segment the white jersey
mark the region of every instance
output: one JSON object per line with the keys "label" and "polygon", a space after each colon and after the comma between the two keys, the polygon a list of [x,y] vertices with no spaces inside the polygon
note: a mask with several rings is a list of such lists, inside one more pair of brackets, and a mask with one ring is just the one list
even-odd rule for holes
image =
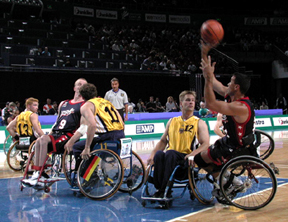
{"label": "white jersey", "polygon": [[123,109],[125,106],[125,104],[128,104],[128,98],[126,92],[120,89],[119,88],[117,92],[112,91],[114,90],[112,89],[107,92],[106,93],[104,99],[108,100],[109,101],[114,105],[116,109]]}

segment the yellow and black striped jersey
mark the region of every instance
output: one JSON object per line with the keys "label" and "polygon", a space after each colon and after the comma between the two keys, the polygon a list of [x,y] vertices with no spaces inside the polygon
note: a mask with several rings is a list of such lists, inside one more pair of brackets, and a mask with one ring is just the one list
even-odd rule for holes
{"label": "yellow and black striped jersey", "polygon": [[29,137],[27,136],[32,136],[34,135],[33,130],[32,121],[31,123],[30,117],[33,112],[31,111],[25,111],[20,113],[17,119],[16,128],[16,130],[19,135],[20,136],[24,136]]}
{"label": "yellow and black striped jersey", "polygon": [[177,117],[172,118],[169,128],[168,133],[168,141],[169,141],[167,150],[173,150],[177,151],[181,153],[189,154],[190,153],[195,149],[196,149],[196,145],[198,144],[198,126],[199,118],[195,116],[193,116],[186,120],[183,120],[181,116]]}
{"label": "yellow and black striped jersey", "polygon": [[95,107],[95,114],[94,112],[96,123],[96,133],[104,133],[117,130],[124,130],[124,123],[120,115],[116,109],[112,104],[112,103],[102,98],[94,98],[89,100],[89,101],[93,103]]}

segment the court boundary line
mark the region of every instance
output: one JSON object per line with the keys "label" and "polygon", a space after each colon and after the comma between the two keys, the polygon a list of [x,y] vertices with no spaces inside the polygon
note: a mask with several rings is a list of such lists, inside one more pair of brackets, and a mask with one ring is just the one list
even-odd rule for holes
{"label": "court boundary line", "polygon": [[[192,216],[196,214],[201,213],[214,208],[215,207],[215,203],[213,206],[207,208],[194,212],[187,214],[183,216],[178,217],[167,221],[166,222],[182,221],[188,221],[188,219],[184,219],[184,218]],[[280,187],[287,185],[288,185],[288,181],[280,185],[277,185],[277,190]],[[280,179],[288,179],[286,178],[277,178],[277,180]],[[259,191],[260,193],[264,191]],[[270,189],[272,188],[267,188]]]}

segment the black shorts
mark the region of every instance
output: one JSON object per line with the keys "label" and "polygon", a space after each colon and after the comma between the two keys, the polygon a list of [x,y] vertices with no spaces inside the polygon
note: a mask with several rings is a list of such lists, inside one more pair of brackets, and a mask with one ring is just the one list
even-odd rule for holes
{"label": "black shorts", "polygon": [[242,147],[236,147],[231,145],[227,143],[227,139],[228,138],[224,137],[215,142],[215,143],[208,148],[208,154],[209,158],[213,161],[213,163],[219,166],[223,165],[224,164],[234,157],[244,155],[253,155],[254,157],[254,152],[252,152],[256,150],[251,146],[250,148]]}
{"label": "black shorts", "polygon": [[51,140],[51,141],[48,145],[48,153],[64,153],[64,146],[73,135],[73,134],[69,132],[63,133],[65,132],[54,132],[49,136]]}

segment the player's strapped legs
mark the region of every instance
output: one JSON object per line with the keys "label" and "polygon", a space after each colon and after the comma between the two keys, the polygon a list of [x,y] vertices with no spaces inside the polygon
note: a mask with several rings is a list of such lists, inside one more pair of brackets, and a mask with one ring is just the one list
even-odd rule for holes
{"label": "player's strapped legs", "polygon": [[[106,141],[118,141],[122,138],[125,138],[125,135],[123,130],[118,130],[120,131],[113,131],[101,134],[98,134],[98,136],[93,138],[92,142],[90,146],[91,150],[89,151],[92,151],[92,148],[98,143]],[[79,165],[80,165],[81,160],[80,155],[84,149],[85,147],[86,140],[81,140],[73,145],[73,153],[75,157],[76,161],[76,167],[75,169],[77,170]]]}

